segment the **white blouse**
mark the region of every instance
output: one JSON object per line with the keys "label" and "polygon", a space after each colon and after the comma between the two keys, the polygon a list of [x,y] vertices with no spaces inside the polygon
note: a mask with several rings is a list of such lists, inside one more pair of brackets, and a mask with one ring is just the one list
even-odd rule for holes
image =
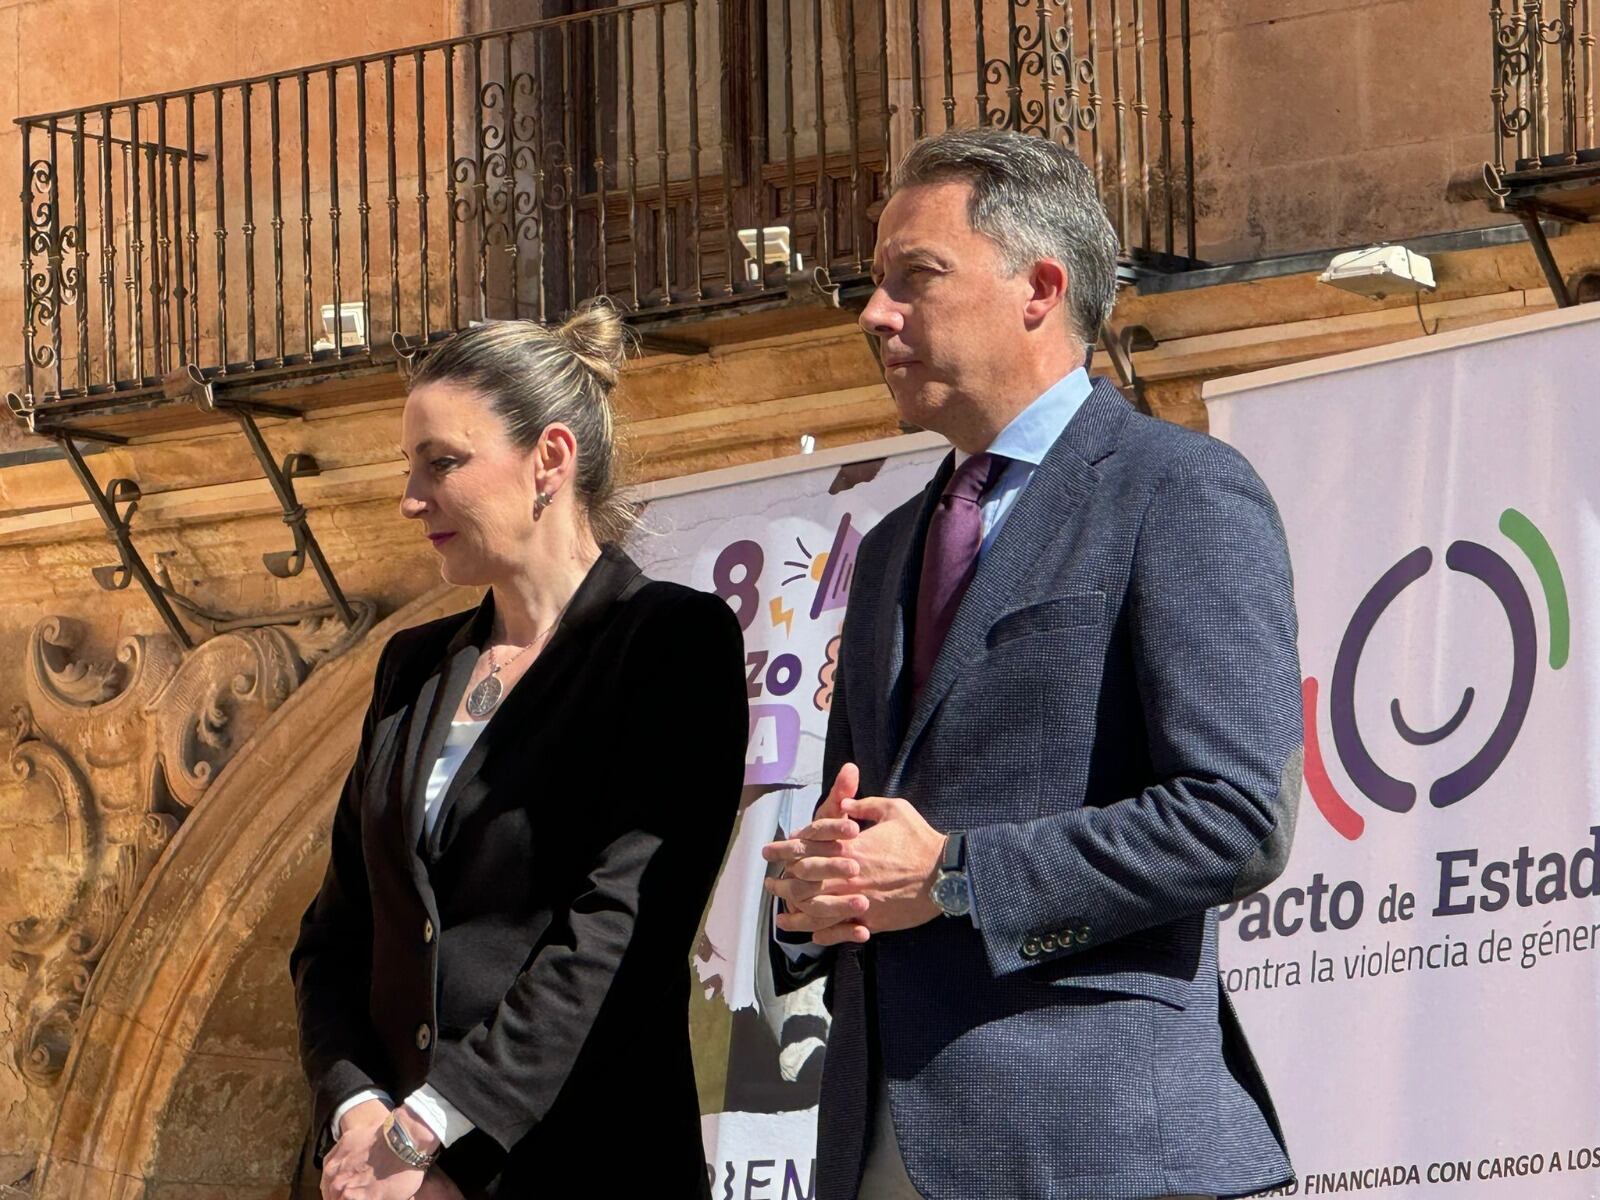
{"label": "white blouse", "polygon": [[461,764],[489,721],[468,720],[464,721],[451,721],[445,744],[434,764],[427,783],[425,796],[424,832],[426,836],[431,836],[437,821],[441,802]]}

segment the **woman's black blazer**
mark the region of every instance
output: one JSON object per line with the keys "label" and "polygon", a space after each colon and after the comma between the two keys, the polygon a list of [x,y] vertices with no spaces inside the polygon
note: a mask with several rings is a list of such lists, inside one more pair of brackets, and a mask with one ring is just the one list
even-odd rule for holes
{"label": "woman's black blazer", "polygon": [[303,1065],[314,1093],[315,1132],[324,1151],[335,1107],[361,1089],[378,1086],[398,1101],[427,1081],[477,1126],[440,1160],[469,1196],[604,1194],[703,1195],[706,1179],[687,1020],[691,944],[724,854],[739,802],[748,719],[741,632],[729,606],[712,595],[645,578],[626,554],[608,546],[583,582],[545,650],[508,694],[461,765],[443,800],[432,836],[422,837],[425,784],[493,621],[492,593],[479,608],[395,634],[381,655],[360,749],[336,810],[327,876],[304,918],[292,957]]}

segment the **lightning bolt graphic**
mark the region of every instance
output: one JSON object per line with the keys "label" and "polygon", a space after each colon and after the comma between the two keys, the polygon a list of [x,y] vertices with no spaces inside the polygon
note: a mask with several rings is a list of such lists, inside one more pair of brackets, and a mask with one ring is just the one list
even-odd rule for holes
{"label": "lightning bolt graphic", "polygon": [[775,628],[781,625],[785,628],[786,636],[792,636],[792,627],[795,609],[785,608],[781,597],[774,597],[769,604],[772,623]]}

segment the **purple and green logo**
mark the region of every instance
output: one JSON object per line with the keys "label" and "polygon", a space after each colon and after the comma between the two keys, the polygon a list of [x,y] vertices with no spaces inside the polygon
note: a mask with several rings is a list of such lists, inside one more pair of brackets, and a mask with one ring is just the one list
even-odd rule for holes
{"label": "purple and green logo", "polygon": [[[1507,759],[1522,728],[1531,703],[1538,663],[1538,632],[1528,591],[1507,558],[1481,543],[1458,539],[1445,550],[1445,567],[1476,579],[1488,588],[1505,612],[1511,632],[1511,680],[1502,713],[1486,740],[1465,763],[1432,781],[1427,790],[1430,803],[1439,809],[1458,803],[1482,787]],[[1334,748],[1350,782],[1372,803],[1389,812],[1404,813],[1414,807],[1419,789],[1414,783],[1391,774],[1376,762],[1361,734],[1355,715],[1355,682],[1364,652],[1380,617],[1408,587],[1425,577],[1434,566],[1434,553],[1420,546],[1389,567],[1359,602],[1340,643],[1326,699]],[[1507,508],[1500,518],[1499,530],[1525,556],[1539,582],[1548,615],[1548,666],[1560,671],[1569,659],[1571,626],[1567,594],[1558,560],[1540,529],[1520,511]],[[1319,811],[1336,831],[1350,841],[1361,837],[1366,820],[1337,790],[1327,772],[1318,734],[1319,680],[1308,676],[1303,682],[1306,784]],[[1412,746],[1430,746],[1444,741],[1462,727],[1477,697],[1474,688],[1467,687],[1454,714],[1436,729],[1417,730],[1406,720],[1398,697],[1389,702],[1390,718],[1399,737]]]}

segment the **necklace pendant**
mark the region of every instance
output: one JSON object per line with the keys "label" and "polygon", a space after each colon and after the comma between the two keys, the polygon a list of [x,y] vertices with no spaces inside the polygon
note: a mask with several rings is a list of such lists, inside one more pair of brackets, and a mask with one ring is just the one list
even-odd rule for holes
{"label": "necklace pendant", "polygon": [[468,712],[473,718],[481,719],[489,715],[499,704],[504,689],[497,673],[492,673],[472,689],[467,698],[466,707]]}

